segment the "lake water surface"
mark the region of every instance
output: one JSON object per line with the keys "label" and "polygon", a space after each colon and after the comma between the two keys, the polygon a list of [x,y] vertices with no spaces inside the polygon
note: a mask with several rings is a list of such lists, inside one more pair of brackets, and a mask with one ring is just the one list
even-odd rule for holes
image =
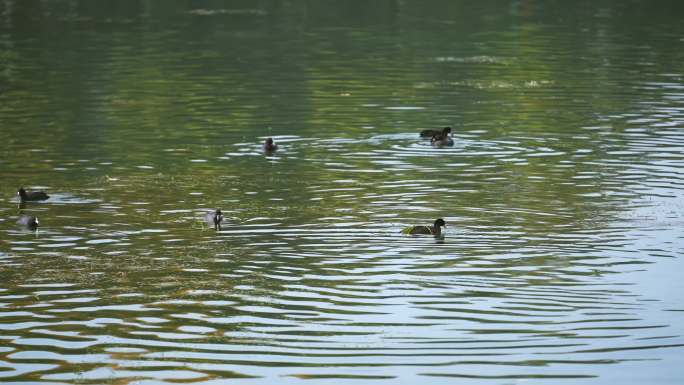
{"label": "lake water surface", "polygon": [[[461,384],[681,384],[684,380],[684,81],[684,3],[677,1],[209,1],[152,0],[68,1],[0,1],[0,383],[7,384]],[[454,147],[435,148],[417,136],[420,129],[453,126]],[[440,216],[448,222],[444,237],[402,235],[400,229],[413,224],[430,224]],[[49,201],[19,205],[14,194],[20,185],[49,192]],[[219,206],[227,217],[220,233],[201,222],[204,212]],[[16,228],[19,214],[37,215],[42,223],[37,233]],[[269,135],[281,146],[274,155],[264,155],[259,145]]]}

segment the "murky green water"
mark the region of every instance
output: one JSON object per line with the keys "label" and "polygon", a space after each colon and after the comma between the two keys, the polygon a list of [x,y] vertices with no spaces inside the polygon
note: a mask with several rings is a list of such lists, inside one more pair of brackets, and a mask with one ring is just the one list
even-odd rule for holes
{"label": "murky green water", "polygon": [[[682,280],[684,243],[684,4],[676,1],[343,1],[4,1],[0,2],[0,382],[8,384],[162,384],[166,383],[333,384],[519,384],[678,384],[684,381],[684,284]],[[449,223],[444,238],[404,236],[399,231],[409,224],[429,224],[441,216]],[[455,147],[433,148],[416,133],[449,125],[454,128]],[[20,185],[45,189],[53,198],[19,208],[14,194]],[[219,234],[201,222],[204,211],[220,206],[227,218]],[[19,214],[38,215],[42,225],[36,233],[16,228]],[[271,135],[281,147],[272,157],[262,154],[259,143]]]}

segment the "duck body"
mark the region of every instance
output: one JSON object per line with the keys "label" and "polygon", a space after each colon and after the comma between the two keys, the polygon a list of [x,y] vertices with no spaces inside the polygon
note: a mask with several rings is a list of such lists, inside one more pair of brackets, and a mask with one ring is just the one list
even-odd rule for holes
{"label": "duck body", "polygon": [[411,226],[406,228],[402,230],[402,233],[410,235],[433,235],[437,236],[441,235],[441,227],[447,227],[445,222],[441,217],[434,222],[433,226]]}
{"label": "duck body", "polygon": [[277,144],[276,145],[271,137],[268,137],[264,142],[264,143],[262,147],[265,152],[272,152],[276,151],[278,147]]}
{"label": "duck body", "polygon": [[35,216],[23,215],[21,216],[20,216],[16,223],[21,227],[32,230],[36,230],[39,225],[39,221]]}
{"label": "duck body", "polygon": [[216,209],[215,211],[209,212],[205,215],[205,220],[209,225],[214,227],[215,230],[221,230],[221,223],[223,219],[223,215],[220,209]]}
{"label": "duck body", "polygon": [[451,127],[445,127],[441,130],[427,129],[420,132],[420,137],[425,138],[431,138],[437,135],[441,135],[446,136],[451,132]]}
{"label": "duck body", "polygon": [[49,199],[49,195],[42,191],[27,191],[22,187],[16,192],[22,202],[29,201],[40,201]]}

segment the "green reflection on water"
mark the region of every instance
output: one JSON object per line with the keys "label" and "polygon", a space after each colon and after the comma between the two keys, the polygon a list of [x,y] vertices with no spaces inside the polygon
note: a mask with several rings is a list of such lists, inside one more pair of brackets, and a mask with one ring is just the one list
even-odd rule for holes
{"label": "green reflection on water", "polygon": [[[609,384],[620,376],[607,367],[635,360],[658,359],[655,370],[669,372],[678,365],[662,348],[649,356],[640,339],[666,339],[673,348],[681,341],[680,318],[661,315],[672,294],[643,299],[629,274],[655,268],[659,259],[681,255],[681,206],[682,36],[679,2],[581,2],[347,1],[343,2],[121,1],[5,1],[0,4],[0,255],[1,335],[12,351],[0,352],[1,363],[17,370],[24,363],[59,365],[0,377],[15,381],[126,381],[136,375],[156,379],[239,377],[358,380],[425,380],[425,376],[490,379],[590,377]],[[19,232],[13,225],[20,210],[11,198],[20,185],[45,187],[54,198],[45,203],[27,205],[20,211],[41,217],[39,233]],[[400,229],[409,224],[429,224],[440,216],[450,224],[444,239],[401,236]],[[455,147],[438,149],[417,137],[420,129],[454,126]],[[227,214],[223,232],[216,233],[200,220],[203,211],[217,207]],[[109,357],[85,364],[72,357],[50,357],[52,352]],[[281,146],[272,157],[261,153],[260,144],[269,135]],[[73,285],[59,293],[45,293],[31,284],[47,285],[47,292],[62,284]],[[144,349],[128,354],[107,350],[129,346]],[[681,376],[667,374],[666,381],[676,383]],[[638,355],[612,353],[635,349]]]}

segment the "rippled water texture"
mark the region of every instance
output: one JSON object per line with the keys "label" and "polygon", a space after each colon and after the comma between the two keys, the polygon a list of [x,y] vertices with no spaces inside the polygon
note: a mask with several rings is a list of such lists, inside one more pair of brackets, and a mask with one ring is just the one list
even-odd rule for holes
{"label": "rippled water texture", "polygon": [[[681,384],[684,380],[683,226],[684,220],[684,3],[677,1],[371,1],[0,1],[0,384],[436,384]],[[418,137],[419,130],[452,126],[455,146],[438,148]],[[405,226],[431,223],[441,216],[448,223],[443,237],[402,235]],[[19,186],[46,190],[51,199],[19,206],[15,193]],[[204,213],[219,206],[226,217],[219,233],[202,221]],[[20,214],[37,215],[42,225],[35,233],[15,225]],[[280,145],[277,153],[264,155],[260,144],[270,135]]]}

